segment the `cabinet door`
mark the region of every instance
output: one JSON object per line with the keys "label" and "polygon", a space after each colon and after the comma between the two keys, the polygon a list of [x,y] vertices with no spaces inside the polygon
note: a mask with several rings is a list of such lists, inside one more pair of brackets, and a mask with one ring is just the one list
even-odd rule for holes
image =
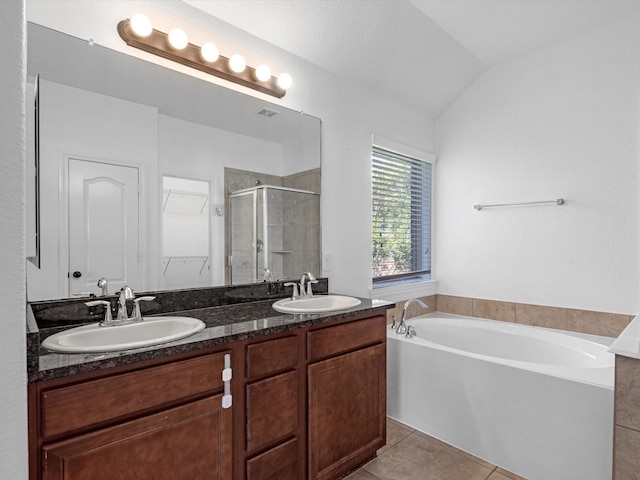
{"label": "cabinet door", "polygon": [[375,455],[376,450],[384,446],[386,433],[386,344],[380,344],[313,364],[308,367],[309,406],[309,479],[327,480],[336,478],[358,466]]}
{"label": "cabinet door", "polygon": [[231,478],[232,417],[230,409],[221,409],[221,395],[217,395],[123,424],[56,443],[43,446],[43,480],[138,480],[142,479],[173,480],[181,478],[227,480]]}
{"label": "cabinet door", "polygon": [[295,433],[298,428],[298,374],[296,370],[248,385],[246,391],[247,404],[246,415],[247,452],[253,452]]}
{"label": "cabinet door", "polygon": [[299,469],[298,446],[298,441],[294,438],[282,444],[247,461],[247,480],[297,480],[300,478],[298,474]]}

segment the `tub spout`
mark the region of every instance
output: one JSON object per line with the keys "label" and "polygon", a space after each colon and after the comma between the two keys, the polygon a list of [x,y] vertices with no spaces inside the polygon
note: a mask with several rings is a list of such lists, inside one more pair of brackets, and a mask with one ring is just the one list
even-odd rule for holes
{"label": "tub spout", "polygon": [[428,307],[425,303],[420,300],[416,298],[413,298],[406,301],[404,305],[401,320],[399,324],[395,331],[396,334],[407,334],[407,327],[405,322],[406,312],[408,307],[412,304],[417,304],[424,309],[427,309]]}

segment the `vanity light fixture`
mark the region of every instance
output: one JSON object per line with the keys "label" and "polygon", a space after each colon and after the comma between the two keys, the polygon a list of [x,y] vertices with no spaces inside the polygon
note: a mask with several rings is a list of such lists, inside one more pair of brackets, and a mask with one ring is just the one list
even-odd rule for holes
{"label": "vanity light fixture", "polygon": [[246,61],[242,56],[238,54],[233,54],[229,59],[228,64],[229,62],[229,67],[232,71],[237,73],[241,73],[245,70],[246,66]]}
{"label": "vanity light fixture", "polygon": [[187,36],[185,32],[178,28],[174,28],[169,32],[168,37],[169,44],[176,50],[183,50],[188,44],[188,40]]}
{"label": "vanity light fixture", "polygon": [[246,65],[245,59],[239,54],[233,55],[229,58],[220,55],[218,48],[212,43],[207,42],[200,47],[188,42],[187,34],[179,29],[173,29],[167,34],[153,28],[151,21],[145,16],[141,14],[135,14],[132,18],[119,22],[117,29],[120,36],[127,45],[162,57],[218,77],[265,93],[280,98],[286,94],[286,90],[291,87],[292,81],[290,74],[284,73],[277,77],[273,76],[268,66],[262,64],[255,69]]}

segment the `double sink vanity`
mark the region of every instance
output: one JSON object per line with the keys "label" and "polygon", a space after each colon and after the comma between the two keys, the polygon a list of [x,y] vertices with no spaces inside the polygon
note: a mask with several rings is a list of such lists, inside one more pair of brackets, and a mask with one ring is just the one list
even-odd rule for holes
{"label": "double sink vanity", "polygon": [[[30,480],[214,478],[240,480],[336,479],[361,465],[385,444],[386,392],[386,309],[393,305],[334,295],[321,295],[295,301],[272,296],[263,284],[238,287],[219,287],[153,293],[157,298],[142,305],[144,321],[115,327],[86,327],[102,320],[103,308],[87,307],[82,299],[30,303],[28,322]],[[170,330],[160,332],[153,322],[180,328],[186,317],[187,329],[201,322],[202,328],[179,339],[145,347],[127,345],[127,329],[141,325],[131,337],[152,343]],[[40,345],[58,337],[64,347],[80,353],[55,353]],[[314,287],[317,293],[327,294],[328,284],[325,278]],[[115,333],[90,332],[86,337],[69,335],[92,328]],[[109,340],[119,346],[105,349]]]}

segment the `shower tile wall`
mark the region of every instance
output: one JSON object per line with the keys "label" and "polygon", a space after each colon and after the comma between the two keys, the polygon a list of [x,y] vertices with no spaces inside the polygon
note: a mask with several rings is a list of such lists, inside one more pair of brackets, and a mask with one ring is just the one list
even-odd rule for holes
{"label": "shower tile wall", "polygon": [[[269,267],[275,279],[296,279],[304,272],[309,271],[319,276],[321,273],[319,196],[301,194],[271,190],[268,195],[268,233]],[[232,235],[243,235],[235,238],[252,238],[253,209],[250,205],[252,198],[248,196],[241,200],[246,208],[238,208],[238,198],[234,199],[236,207],[233,220],[229,214],[229,194],[235,191],[260,185],[270,185],[320,192],[320,169],[315,169],[284,177],[280,177],[254,172],[225,168],[225,189],[227,200],[227,228],[231,228]],[[244,243],[244,248],[233,251],[234,261],[233,284],[250,283],[260,280],[259,274],[264,268],[264,256],[258,255],[257,273],[254,268],[252,240]],[[263,218],[262,197],[259,193],[257,206],[258,216],[258,231],[262,232]],[[228,256],[231,250],[228,236],[225,236],[225,251]],[[226,283],[231,283],[231,274],[226,265]],[[263,235],[259,233],[258,238],[264,242]]]}
{"label": "shower tile wall", "polygon": [[[321,274],[321,237],[319,196],[311,195],[297,196],[297,201],[285,202],[283,207],[284,223],[284,240],[283,249],[293,253],[283,256],[284,275],[293,280],[304,272],[311,272],[318,276]],[[320,193],[321,183],[320,169],[319,168],[284,177],[283,186]],[[292,219],[298,219],[294,223]]]}

